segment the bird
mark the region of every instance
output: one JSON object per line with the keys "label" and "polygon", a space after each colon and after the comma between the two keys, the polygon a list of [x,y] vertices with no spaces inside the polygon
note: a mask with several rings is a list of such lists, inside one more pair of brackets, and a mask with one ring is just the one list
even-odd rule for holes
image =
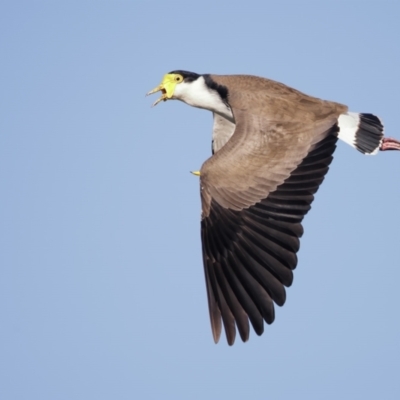
{"label": "bird", "polygon": [[146,94],[162,93],[153,105],[169,100],[180,100],[191,106],[211,111],[213,115],[212,154],[194,174],[200,178],[202,252],[211,328],[214,341],[218,344],[223,325],[228,345],[234,345],[237,330],[243,343],[250,339],[250,323],[257,336],[264,333],[264,323],[271,324],[275,318],[275,305],[282,306],[286,300],[286,288],[291,286],[303,229],[302,220],[310,209],[316,193],[331,165],[338,138],[365,155],[374,155],[381,151],[400,150],[400,140],[384,136],[384,128],[381,119],[373,114],[350,112],[346,105],[313,97],[276,81],[252,75],[226,75],[202,74],[181,70],[174,70],[164,75],[161,84]]}

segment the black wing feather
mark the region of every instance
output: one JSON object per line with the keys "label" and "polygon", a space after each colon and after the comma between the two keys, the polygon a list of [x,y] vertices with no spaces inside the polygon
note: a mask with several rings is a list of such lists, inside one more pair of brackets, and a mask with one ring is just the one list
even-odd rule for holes
{"label": "black wing feather", "polygon": [[319,142],[285,182],[267,197],[251,207],[238,211],[226,209],[212,199],[209,215],[203,219],[201,224],[203,248],[203,256],[212,328],[215,342],[219,340],[222,318],[228,342],[231,346],[235,341],[236,324],[243,342],[249,339],[249,319],[257,335],[261,335],[264,329],[263,322],[272,323],[275,315],[273,302],[282,306],[286,298],[285,286],[291,286],[293,279],[293,270],[297,264],[296,252],[299,248],[299,240],[303,232],[301,223],[304,216],[309,210],[315,194],[323,180],[332,161],[337,139],[337,127],[334,126],[327,137]]}

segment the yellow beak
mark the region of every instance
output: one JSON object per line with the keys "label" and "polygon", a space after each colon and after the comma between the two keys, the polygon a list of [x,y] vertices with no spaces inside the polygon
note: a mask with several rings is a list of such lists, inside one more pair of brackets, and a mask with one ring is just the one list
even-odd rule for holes
{"label": "yellow beak", "polygon": [[162,101],[165,101],[172,98],[173,96],[176,85],[178,82],[174,79],[176,78],[176,74],[166,74],[163,78],[162,83],[158,86],[152,90],[147,93],[146,96],[149,95],[153,94],[160,91],[162,92],[162,96],[154,102],[152,106],[158,105],[157,104]]}

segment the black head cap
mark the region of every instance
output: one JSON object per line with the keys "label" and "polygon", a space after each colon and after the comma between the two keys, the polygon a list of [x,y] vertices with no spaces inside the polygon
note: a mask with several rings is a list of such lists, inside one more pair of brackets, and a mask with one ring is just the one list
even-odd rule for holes
{"label": "black head cap", "polygon": [[187,71],[181,70],[175,70],[168,73],[171,74],[179,74],[183,76],[185,82],[191,82],[196,80],[199,78],[200,74],[195,73]]}

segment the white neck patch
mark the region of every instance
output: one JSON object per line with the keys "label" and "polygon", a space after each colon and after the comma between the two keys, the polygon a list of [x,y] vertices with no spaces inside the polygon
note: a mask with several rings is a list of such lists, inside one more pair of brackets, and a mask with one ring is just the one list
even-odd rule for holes
{"label": "white neck patch", "polygon": [[173,98],[180,100],[190,105],[195,107],[209,110],[218,114],[232,122],[234,121],[231,110],[222,100],[217,92],[209,88],[206,84],[203,76],[201,76],[193,82],[183,82],[176,85]]}

